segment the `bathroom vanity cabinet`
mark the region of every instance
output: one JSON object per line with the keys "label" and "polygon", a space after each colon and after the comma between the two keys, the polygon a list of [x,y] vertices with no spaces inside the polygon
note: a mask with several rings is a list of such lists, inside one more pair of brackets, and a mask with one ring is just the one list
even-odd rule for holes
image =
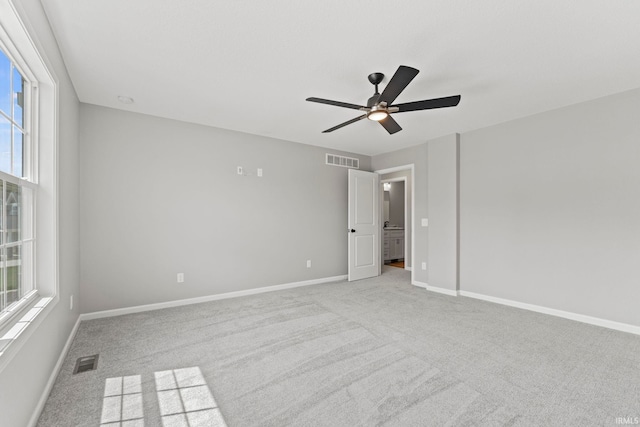
{"label": "bathroom vanity cabinet", "polygon": [[383,243],[383,247],[384,261],[397,260],[404,260],[404,229],[384,229]]}

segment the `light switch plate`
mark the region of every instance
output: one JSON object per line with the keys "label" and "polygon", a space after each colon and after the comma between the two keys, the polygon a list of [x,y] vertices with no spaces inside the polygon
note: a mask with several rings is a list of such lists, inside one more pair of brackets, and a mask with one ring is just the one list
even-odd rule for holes
{"label": "light switch plate", "polygon": [[424,227],[428,227],[428,218],[422,218],[421,221],[421,225]]}

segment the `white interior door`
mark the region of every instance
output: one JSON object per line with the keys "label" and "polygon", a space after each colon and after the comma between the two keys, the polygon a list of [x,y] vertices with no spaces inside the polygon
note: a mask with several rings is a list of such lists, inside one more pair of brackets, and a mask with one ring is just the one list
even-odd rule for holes
{"label": "white interior door", "polygon": [[349,174],[348,197],[348,231],[349,235],[348,244],[348,280],[352,281],[380,275],[380,250],[379,191],[379,174],[350,169]]}

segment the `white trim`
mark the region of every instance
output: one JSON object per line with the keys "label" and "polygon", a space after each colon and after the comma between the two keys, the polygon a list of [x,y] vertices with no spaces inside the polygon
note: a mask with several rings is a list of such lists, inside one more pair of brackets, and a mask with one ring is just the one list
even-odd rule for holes
{"label": "white trim", "polygon": [[418,281],[412,281],[411,284],[417,287],[423,288],[426,289],[428,285],[426,283]]}
{"label": "white trim", "polygon": [[629,333],[640,335],[640,326],[633,325],[579,314],[531,304],[510,300],[484,295],[466,291],[459,291],[460,296],[483,300],[490,302],[513,307],[545,314],[564,318],[580,322]]}
{"label": "white trim", "polygon": [[429,291],[451,296],[457,297],[459,295],[458,291],[439,287],[435,286],[426,285],[426,289]]}
{"label": "white trim", "polygon": [[412,267],[409,266],[405,266],[405,270],[412,271]]}
{"label": "white trim", "polygon": [[8,307],[4,312],[0,313],[0,339],[3,333],[13,324],[12,319],[14,320],[23,315],[33,306],[35,301],[38,296],[38,292],[34,289],[13,304]]}
{"label": "white trim", "polygon": [[426,283],[418,281],[415,281],[411,283],[418,287],[424,288],[428,291],[456,297],[459,295],[459,292],[457,291],[429,285]]}
{"label": "white trim", "polygon": [[148,311],[194,304],[206,302],[239,297],[258,294],[306,286],[341,281],[347,279],[347,275],[329,277],[302,281],[238,291],[179,300],[123,308],[80,314],[80,320],[90,320],[117,316]]}
{"label": "white trim", "polygon": [[32,416],[27,425],[29,427],[35,427],[55,382],[74,339],[81,321],[79,316],[66,342],[54,367],[48,381],[34,410]]}
{"label": "white trim", "polygon": [[404,165],[393,167],[377,170],[373,172],[375,172],[382,175],[384,174],[388,174],[396,172],[398,172],[406,170],[413,168],[413,164],[408,164]]}

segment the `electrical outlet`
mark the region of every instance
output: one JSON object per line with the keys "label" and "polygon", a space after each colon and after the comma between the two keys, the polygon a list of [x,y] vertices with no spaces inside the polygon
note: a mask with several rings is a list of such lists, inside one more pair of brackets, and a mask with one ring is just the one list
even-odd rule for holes
{"label": "electrical outlet", "polygon": [[237,169],[237,174],[239,175],[243,175],[244,171],[243,172],[243,168],[242,166],[238,166]]}
{"label": "electrical outlet", "polygon": [[177,276],[177,283],[183,283],[184,281],[184,273],[178,273]]}
{"label": "electrical outlet", "polygon": [[427,264],[426,262],[422,262],[421,265],[422,270],[426,270],[427,268]]}
{"label": "electrical outlet", "polygon": [[70,298],[70,308],[69,308],[71,312],[73,309],[73,303],[74,303],[73,299],[73,295],[71,295]]}
{"label": "electrical outlet", "polygon": [[306,266],[307,268],[311,268],[311,260],[307,260],[306,262]]}
{"label": "electrical outlet", "polygon": [[262,177],[263,175],[263,170],[262,168],[258,168],[257,171],[257,175],[258,177]]}

